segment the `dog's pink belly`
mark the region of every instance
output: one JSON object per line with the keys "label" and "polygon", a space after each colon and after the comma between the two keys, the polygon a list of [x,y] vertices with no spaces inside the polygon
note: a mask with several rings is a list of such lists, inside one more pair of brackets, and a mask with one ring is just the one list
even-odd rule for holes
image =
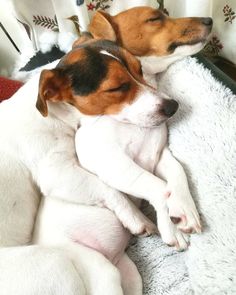
{"label": "dog's pink belly", "polygon": [[96,217],[90,216],[89,222],[87,224],[79,225],[75,228],[71,234],[71,238],[75,242],[93,249],[101,253],[114,264],[117,264],[120,258],[123,254],[128,244],[131,235],[122,225],[117,218],[114,213],[106,209],[102,209],[105,210],[98,220],[97,214]]}

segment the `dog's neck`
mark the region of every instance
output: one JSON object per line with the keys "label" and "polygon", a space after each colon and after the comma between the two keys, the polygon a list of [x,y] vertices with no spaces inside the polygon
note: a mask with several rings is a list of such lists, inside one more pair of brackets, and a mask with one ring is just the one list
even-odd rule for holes
{"label": "dog's neck", "polygon": [[156,56],[148,56],[138,57],[139,61],[140,60],[145,81],[150,85],[155,88],[157,88],[156,78],[156,74],[157,74],[166,70],[170,64],[174,63],[174,62],[183,58],[182,56],[171,55],[169,56],[164,56],[160,57]]}
{"label": "dog's neck", "polygon": [[201,42],[200,44],[200,42],[194,45],[187,45],[179,46],[172,54],[164,56],[147,56],[137,57],[140,61],[142,66],[142,70],[144,74],[144,77],[147,83],[156,88],[156,82],[155,75],[158,73],[165,71],[170,65],[179,60],[183,59],[183,58],[194,54],[198,52],[204,47],[205,43]]}
{"label": "dog's neck", "polygon": [[178,60],[182,59],[184,57],[177,55],[169,55],[167,56],[148,56],[138,57],[141,63],[143,72],[146,75],[154,75],[161,72],[165,71],[168,67],[171,64]]}

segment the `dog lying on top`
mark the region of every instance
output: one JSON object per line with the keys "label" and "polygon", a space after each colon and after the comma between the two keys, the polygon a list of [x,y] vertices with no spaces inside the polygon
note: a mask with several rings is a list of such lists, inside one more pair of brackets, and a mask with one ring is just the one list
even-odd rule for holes
{"label": "dog lying on top", "polygon": [[[134,234],[150,234],[156,231],[156,227],[140,212],[126,196],[105,185],[95,176],[80,168],[75,152],[74,141],[75,132],[80,124],[81,113],[92,115],[86,111],[90,104],[95,116],[105,108],[108,114],[119,113],[121,104],[138,98],[138,91],[140,87],[147,92],[149,98],[162,103],[163,111],[170,107],[164,96],[157,94],[142,80],[140,66],[133,56],[123,49],[114,50],[115,44],[105,42],[96,48],[95,43],[74,50],[66,56],[56,69],[42,72],[37,107],[46,118],[43,118],[35,107],[37,96],[38,75],[23,86],[10,100],[0,104],[0,133],[2,141],[1,148],[2,159],[0,163],[1,184],[0,229],[0,243],[2,247],[24,245],[30,242],[37,209],[42,194],[46,197],[42,200],[34,235],[34,241],[42,246],[1,248],[0,253],[0,266],[1,274],[0,287],[7,295],[16,294],[49,294],[54,291],[59,294],[142,294],[142,282],[135,266],[124,253],[130,234],[124,227]],[[173,222],[180,222],[177,226],[172,224],[166,209],[167,204],[170,208],[173,198],[163,199],[161,193],[167,198],[172,193],[161,179],[158,186],[155,207],[158,207],[159,217],[164,223],[160,226],[164,240],[182,250],[187,246],[186,235],[181,233],[177,227],[185,231],[199,230],[198,217],[193,203],[188,204],[187,208],[192,208],[195,214],[187,213],[187,219],[173,205],[171,215]],[[130,79],[132,88],[128,84],[120,85],[115,78],[116,74],[109,65],[116,63],[114,70],[118,68],[123,77]],[[117,82],[116,88],[110,88],[110,100],[104,100],[100,87],[110,87],[113,80]],[[117,91],[122,93],[122,99],[114,105],[113,101]],[[84,76],[78,71],[77,64],[82,57]],[[110,208],[113,212],[105,208],[82,206],[94,204]],[[29,273],[37,274],[37,281],[24,274]],[[177,104],[172,102],[172,114],[176,110]],[[75,92],[79,94],[80,99],[75,103]],[[204,27],[201,19],[194,24]],[[45,275],[48,268],[53,275]],[[153,203],[154,195],[151,191],[150,197]],[[109,77],[107,86],[103,79]],[[91,97],[90,91],[99,95]],[[94,66],[98,69],[97,73],[93,72]],[[14,284],[9,280],[14,276]],[[168,235],[163,232],[166,227]],[[116,268],[108,261],[115,263]],[[163,145],[165,140],[163,135]]]}
{"label": "dog lying on top", "polygon": [[[43,116],[47,116],[50,108],[57,103],[64,103],[72,105],[81,112],[81,127],[77,130],[76,147],[79,160],[83,167],[98,175],[107,184],[133,196],[146,199],[156,208],[158,219],[158,228],[164,242],[181,250],[187,248],[188,238],[184,233],[201,232],[201,227],[198,214],[188,188],[186,177],[182,168],[173,157],[166,146],[167,136],[165,121],[175,113],[178,107],[177,102],[168,98],[147,85],[141,74],[141,66],[137,59],[127,51],[119,47],[111,41],[97,41],[93,39],[76,47],[61,60],[55,69],[45,70],[41,73],[38,99],[36,104],[37,108]],[[45,246],[60,246],[70,253],[78,263],[77,267],[83,279],[90,282],[86,287],[92,294],[97,287],[97,276],[93,274],[95,268],[91,270],[88,265],[80,265],[81,261],[85,260],[89,263],[89,250],[81,251],[81,244],[101,253],[116,265],[121,275],[121,280],[115,279],[110,283],[114,294],[121,294],[121,285],[125,294],[142,294],[141,283],[135,267],[131,261],[124,253],[129,237],[113,214],[98,208],[84,211],[82,206],[64,204],[49,198],[44,198],[39,211],[35,228],[34,243]],[[103,206],[116,209],[126,222],[126,226],[136,223],[135,210],[123,212],[124,205],[122,200],[112,199],[105,194],[103,200]],[[140,218],[146,232],[151,233],[153,228],[151,224]],[[86,202],[92,203],[93,199],[88,196]],[[104,233],[108,236],[104,240]],[[123,272],[129,270],[128,275]]]}

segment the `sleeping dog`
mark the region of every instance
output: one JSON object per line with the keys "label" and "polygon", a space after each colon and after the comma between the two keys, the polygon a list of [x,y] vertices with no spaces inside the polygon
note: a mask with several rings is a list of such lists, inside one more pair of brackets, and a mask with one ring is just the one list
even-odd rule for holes
{"label": "sleeping dog", "polygon": [[[107,64],[100,64],[99,60],[102,53],[86,54],[94,49],[88,46],[86,50],[79,50],[83,61],[82,69],[78,64],[77,51],[70,51],[70,67],[61,61],[55,70],[44,70],[41,75],[38,98],[37,97],[39,77],[35,77],[27,83],[9,100],[0,103],[0,132],[1,136],[0,187],[1,200],[0,213],[1,218],[0,227],[0,245],[7,248],[0,249],[0,270],[1,274],[0,287],[7,295],[16,294],[50,294],[51,283],[54,287],[65,281],[64,276],[71,278],[65,285],[56,288],[57,292],[52,294],[97,294],[122,294],[120,279],[118,270],[109,262],[108,258],[115,263],[120,263],[120,268],[128,268],[123,264],[130,265],[131,270],[137,271],[134,265],[123,254],[129,238],[129,232],[136,234],[150,234],[156,231],[156,226],[144,216],[125,195],[103,183],[95,175],[91,174],[80,167],[76,156],[74,140],[76,131],[80,123],[82,107],[76,106],[73,101],[74,92],[81,93],[81,102],[85,102],[91,89],[100,84],[102,80],[106,78]],[[42,216],[39,211],[39,220],[35,229],[35,243],[45,247],[8,247],[31,244],[32,233],[39,202],[42,195],[46,196],[45,205],[55,204],[51,207],[49,219],[41,218],[49,210],[42,210]],[[88,209],[84,206],[79,207],[64,203],[63,201],[79,204],[105,206],[111,210],[93,207]],[[98,92],[97,98],[92,102],[95,109],[99,109],[101,102]],[[53,275],[44,277],[44,270],[50,270]],[[51,242],[44,242],[44,236],[53,238]],[[41,234],[40,225],[45,223],[46,227]],[[25,274],[30,273],[38,279],[33,279]],[[127,64],[131,64],[129,59],[125,59]],[[140,283],[134,285],[140,289]],[[134,275],[135,281],[140,276]],[[51,230],[51,222],[55,227]],[[91,248],[100,251],[103,255]],[[71,210],[76,210],[73,215]],[[99,279],[99,287],[96,280]],[[70,287],[70,293],[66,291]],[[63,210],[59,211],[61,205]],[[71,207],[76,209],[67,209]],[[93,263],[91,268],[91,259]]]}
{"label": "sleeping dog", "polygon": [[97,39],[107,39],[115,42],[126,49],[141,61],[142,69],[147,82],[156,85],[153,75],[160,72],[164,71],[168,66],[176,61],[181,59],[186,56],[192,55],[200,51],[206,43],[212,28],[213,20],[208,17],[202,18],[198,17],[180,18],[173,18],[169,17],[160,10],[149,7],[135,7],[122,12],[114,16],[112,16],[103,11],[97,11],[93,17],[89,26],[89,30],[93,37]]}
{"label": "sleeping dog", "polygon": [[[62,203],[62,208],[73,206],[78,210],[82,210],[84,214],[80,213],[82,225],[87,212],[94,212],[97,218],[86,219],[85,229],[89,221],[88,230],[106,224],[106,228],[100,230],[100,238],[94,237],[98,242],[95,248],[118,266],[120,261],[120,268],[124,270],[129,269],[131,274],[136,274],[127,280],[125,274],[121,277],[123,290],[130,290],[130,294],[140,294],[141,282],[134,265],[122,255],[129,236],[120,223],[134,234],[156,232],[155,226],[143,216],[131,202],[122,194],[106,186],[93,175],[80,168],[75,154],[74,141],[74,135],[80,123],[81,114],[71,105],[72,101],[65,103],[58,101],[54,95],[61,89],[60,94],[68,94],[69,88],[58,71],[58,84],[52,84],[53,76],[50,71],[42,74],[41,87],[45,78],[53,88],[48,91],[44,92],[44,97],[49,98],[45,105],[38,101],[37,108],[48,112],[48,116],[45,120],[35,108],[37,93],[38,75],[23,86],[10,100],[0,104],[0,123],[1,144],[0,179],[1,199],[0,214],[1,218],[0,227],[0,246],[11,246],[24,245],[30,243],[35,217],[40,199],[42,195],[53,198],[47,201],[48,207],[51,201],[55,206],[55,199],[76,203],[104,205],[114,211],[116,215],[104,208],[93,207],[86,211],[87,207]],[[64,227],[69,236],[59,227],[58,239],[51,243],[58,247],[14,247],[0,249],[0,268],[1,272],[0,289],[4,290],[5,294],[33,294],[37,289],[38,294],[49,294],[49,290],[53,290],[59,294],[79,294],[84,294],[86,288],[91,295],[97,290],[97,294],[120,294],[120,279],[116,269],[100,254],[93,250],[94,239],[86,240],[90,236],[78,232],[71,236],[66,221]],[[110,235],[109,224],[101,221],[106,214],[113,217],[113,227],[120,232],[112,249],[109,241],[115,236]],[[58,219],[63,221],[63,215],[70,216],[71,212],[59,211],[59,205],[54,207],[59,214],[50,215],[49,219],[57,224]],[[61,237],[69,246],[60,248]],[[94,261],[92,269],[88,262],[88,255]],[[114,280],[114,287],[118,293],[112,293],[110,287]],[[94,72],[84,83],[89,81],[94,82]],[[35,274],[37,279],[26,276],[28,272]],[[100,107],[100,101],[95,100],[92,105]],[[73,255],[72,247],[81,255]],[[106,249],[115,250],[111,254],[107,253]],[[99,69],[97,78],[101,78],[102,74]],[[35,232],[35,242],[37,239],[37,233],[40,225]],[[51,232],[49,223],[46,233]],[[99,272],[102,263],[103,274]],[[53,277],[46,274],[49,269],[49,274],[53,273]],[[76,248],[72,241],[77,241]],[[130,285],[135,281],[134,288]],[[181,239],[186,246],[186,241]],[[15,281],[11,282],[13,276]],[[99,287],[96,280],[100,282]]]}
{"label": "sleeping dog", "polygon": [[[96,174],[109,185],[130,195],[148,200],[153,204],[157,212],[158,220],[158,228],[163,240],[168,244],[180,250],[188,248],[188,237],[183,233],[201,232],[201,227],[198,214],[188,188],[186,177],[182,168],[170,153],[166,145],[167,135],[165,121],[175,113],[178,106],[177,102],[168,98],[147,85],[142,76],[140,63],[134,56],[111,41],[91,40],[76,47],[63,58],[55,69],[43,71],[41,75],[38,99],[36,105],[42,115],[47,116],[51,108],[61,104],[70,104],[81,112],[81,126],[77,132],[76,145],[79,161],[87,169]],[[121,226],[114,214],[102,208],[91,208],[70,204],[64,204],[55,199],[45,198],[41,204],[35,228],[34,243],[45,246],[59,247],[70,253],[85,284],[85,288],[93,295],[97,287],[96,263],[90,268],[90,254],[91,249],[98,251],[116,265],[120,272],[121,280],[115,279],[109,283],[113,291],[109,294],[121,294],[121,285],[125,294],[142,294],[140,278],[135,267],[131,261],[124,253],[130,236]],[[137,218],[128,208],[123,212],[124,202],[103,194],[102,206],[112,208],[121,215],[128,225],[135,223]],[[95,199],[86,194],[86,203],[93,203]],[[91,248],[85,250],[81,245]],[[102,294],[106,294],[102,286]],[[46,173],[45,178],[51,177]],[[160,175],[162,179],[154,175]],[[145,228],[150,229],[149,224]]]}

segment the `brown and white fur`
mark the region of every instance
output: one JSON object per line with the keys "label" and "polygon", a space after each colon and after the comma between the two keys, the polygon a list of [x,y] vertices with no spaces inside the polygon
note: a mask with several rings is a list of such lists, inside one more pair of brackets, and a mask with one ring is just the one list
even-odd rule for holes
{"label": "brown and white fur", "polygon": [[[49,111],[53,104],[61,103],[71,104],[82,113],[81,126],[77,132],[76,146],[80,163],[87,169],[96,174],[109,185],[133,196],[146,199],[154,205],[158,216],[158,228],[163,239],[167,244],[172,245],[181,250],[186,249],[188,244],[188,237],[183,233],[201,232],[201,227],[198,214],[188,188],[186,177],[182,168],[172,156],[166,146],[167,134],[164,122],[176,112],[178,106],[177,102],[170,100],[163,94],[159,94],[143,80],[140,63],[127,51],[117,46],[113,42],[92,40],[75,48],[62,59],[55,69],[42,71],[40,81],[39,94],[36,106],[43,116],[47,116]],[[116,278],[109,283],[113,289],[112,294],[142,294],[142,284],[136,268],[124,252],[130,236],[111,212],[101,208],[91,208],[63,203],[46,197],[41,204],[35,228],[34,242],[43,246],[60,247],[72,253],[80,264],[83,260],[82,266],[77,266],[79,272],[89,293],[93,294],[97,289],[96,264],[89,269],[89,257],[85,253],[92,250],[82,250],[84,245],[101,253],[118,267],[122,279]],[[128,225],[135,223],[136,218],[132,211],[123,212],[124,205],[122,200],[113,199],[104,194],[102,202],[105,207],[109,207],[123,216]],[[142,216],[141,220],[147,233],[151,233],[155,230],[151,223],[146,222]],[[94,199],[87,195],[85,203],[93,203]],[[157,178],[157,174],[164,179]]]}
{"label": "brown and white fur", "polygon": [[[153,233],[156,227],[141,214],[124,195],[106,186],[93,175],[80,168],[75,154],[74,141],[74,135],[80,123],[81,115],[71,104],[58,102],[47,102],[48,110],[48,116],[45,120],[35,108],[39,76],[35,76],[10,99],[0,105],[0,130],[1,140],[0,183],[1,204],[0,209],[0,247],[7,247],[0,250],[0,269],[1,273],[0,288],[4,295],[19,294],[86,294],[122,294],[120,276],[115,267],[102,255],[91,249],[96,239],[95,248],[103,254],[120,268],[123,275],[125,270],[130,273],[122,276],[122,283],[124,294],[141,294],[141,281],[136,269],[129,259],[123,254],[129,235],[118,220],[117,216],[132,233]],[[37,246],[13,247],[29,244],[38,207],[42,194],[48,198],[47,204],[49,211],[44,208],[41,213],[51,212],[48,217],[52,223],[61,222],[57,233],[54,226],[49,223],[45,232],[41,233],[43,237],[52,231],[55,241],[46,241],[47,246]],[[105,205],[116,213],[115,215],[105,208],[78,206],[76,203]],[[73,227],[71,221],[81,229],[87,228],[88,232],[79,232],[75,235],[71,235]],[[59,83],[60,89],[64,85],[62,93],[68,93],[67,84],[63,79],[63,85]],[[59,88],[55,87],[53,91],[44,93],[48,97],[57,92]],[[35,234],[35,242],[41,222],[45,219],[41,218]],[[50,82],[50,72],[46,72],[43,76]],[[94,98],[93,107],[101,102]],[[26,275],[28,273],[34,274],[34,278]],[[88,234],[95,234],[93,240]],[[103,250],[112,249],[112,253]],[[111,111],[118,110],[115,106]],[[75,245],[72,241],[80,242]],[[53,210],[49,207],[53,203]],[[111,242],[115,247],[111,249]],[[106,220],[110,220],[111,226]],[[111,289],[113,285],[115,292]]]}
{"label": "brown and white fur", "polygon": [[156,84],[154,75],[167,69],[168,66],[176,61],[181,59],[186,56],[192,55],[200,51],[205,45],[211,31],[213,22],[211,18],[190,17],[186,18],[172,18],[163,13],[161,10],[143,6],[132,8],[113,16],[103,11],[97,11],[91,21],[89,28],[90,33],[97,39],[107,39],[116,42],[138,58],[141,62],[142,68],[146,81],[156,87]]}
{"label": "brown and white fur", "polygon": [[[102,95],[95,89],[91,98],[88,93],[75,103],[72,81],[77,79],[78,70],[84,74],[83,79],[74,86],[79,87],[80,91],[88,91],[88,75],[92,82],[90,86],[100,85],[101,81],[107,77],[109,86],[110,75],[115,73],[111,71],[108,77],[99,66],[101,77],[91,69],[102,54],[89,55],[85,52],[93,50],[89,46],[79,50],[79,56],[83,61],[83,71],[77,67],[78,57],[74,50],[70,54],[71,67],[61,62],[55,70],[44,70],[41,75],[38,96],[38,86],[39,76],[35,77],[23,86],[11,99],[0,104],[0,132],[1,136],[0,187],[1,204],[0,209],[0,244],[2,248],[0,252],[1,292],[8,295],[15,294],[122,294],[120,273],[109,261],[113,262],[121,269],[132,272],[128,282],[132,285],[132,273],[136,274],[133,279],[137,281],[132,288],[126,282],[127,274],[122,275],[122,288],[130,290],[128,294],[139,294],[141,287],[141,281],[136,268],[124,253],[130,234],[124,227],[134,234],[150,234],[156,231],[156,226],[143,215],[126,196],[106,185],[94,175],[80,168],[76,154],[74,140],[76,131],[80,123],[81,115],[78,109],[84,112],[85,105],[90,103],[96,113],[101,107]],[[46,222],[46,230],[41,233],[40,226],[36,226],[34,240],[41,247],[13,247],[30,244],[39,202],[42,196],[46,196],[44,202],[50,210],[49,219],[43,218],[43,214],[47,214],[48,210],[42,210],[37,225]],[[78,206],[74,204],[105,206],[110,209],[93,207]],[[26,273],[32,274],[37,278],[31,279]],[[105,62],[104,69],[108,67],[109,60]],[[64,275],[70,280],[65,283]],[[42,239],[49,236],[50,241]],[[132,58],[128,52],[122,51]],[[50,271],[47,276],[45,270]],[[42,115],[48,115],[45,119]],[[62,68],[66,71],[61,73]]]}

